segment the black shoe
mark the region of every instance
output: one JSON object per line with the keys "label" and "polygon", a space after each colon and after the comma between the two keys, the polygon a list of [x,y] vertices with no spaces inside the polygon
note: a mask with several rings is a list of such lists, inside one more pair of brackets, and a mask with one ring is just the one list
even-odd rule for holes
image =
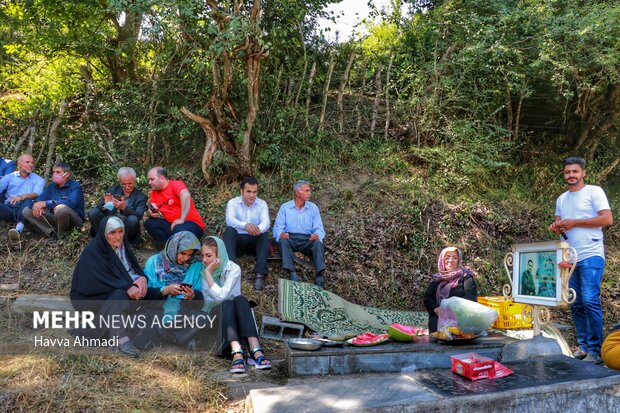
{"label": "black shoe", "polygon": [[124,355],[129,356],[127,357],[138,358],[139,356],[139,351],[133,344],[130,340],[118,345],[118,350]]}
{"label": "black shoe", "polygon": [[324,288],[324,277],[321,275],[320,275],[315,278],[315,285],[322,289]]}
{"label": "black shoe", "polygon": [[300,280],[299,276],[298,275],[295,271],[291,271],[289,274],[290,280],[295,282],[299,282]]}
{"label": "black shoe", "polygon": [[51,232],[46,241],[48,244],[52,244],[56,243],[59,239],[58,234],[57,236],[56,232]]}
{"label": "black shoe", "polygon": [[254,285],[254,289],[255,291],[259,291],[263,290],[264,285],[264,281],[265,275],[260,273],[256,273],[255,276]]}

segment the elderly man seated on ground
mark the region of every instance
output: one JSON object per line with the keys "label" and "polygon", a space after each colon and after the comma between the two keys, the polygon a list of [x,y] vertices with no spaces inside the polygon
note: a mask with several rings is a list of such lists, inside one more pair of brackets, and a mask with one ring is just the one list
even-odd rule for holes
{"label": "elderly man seated on ground", "polygon": [[164,246],[171,235],[181,231],[191,231],[198,239],[202,238],[205,225],[195,206],[187,186],[181,180],[169,180],[165,169],[157,166],[148,171],[148,181],[151,189],[147,213],[149,217],[144,224],[146,230],[154,240],[156,245],[160,248]]}
{"label": "elderly man seated on ground", "polygon": [[319,209],[315,204],[309,201],[311,193],[309,181],[300,180],[292,187],[296,197],[281,206],[276,218],[273,229],[273,234],[279,245],[282,257],[282,267],[287,270],[292,281],[299,281],[299,277],[295,270],[293,258],[293,253],[297,251],[312,257],[316,272],[315,284],[321,288],[325,285],[323,273],[325,268],[323,240],[326,234],[323,225]]}
{"label": "elderly man seated on ground", "polygon": [[119,183],[109,188],[103,196],[99,200],[97,204],[88,211],[89,220],[91,224],[90,233],[91,237],[95,237],[101,221],[105,216],[118,216],[124,223],[126,236],[128,240],[132,245],[136,245],[139,241],[140,237],[140,221],[143,217],[145,212],[147,201],[146,195],[141,191],[135,187],[136,173],[134,169],[130,167],[121,167],[118,171],[117,176]]}
{"label": "elderly man seated on ground", "polygon": [[24,227],[24,218],[22,214],[23,209],[32,205],[34,199],[38,197],[43,191],[44,185],[44,180],[38,175],[32,172],[34,168],[34,160],[32,156],[28,154],[23,154],[18,159],[18,171],[12,172],[6,175],[0,179],[0,193],[6,193],[6,200],[0,204],[0,221],[17,222],[16,227],[9,230],[9,237],[13,240],[19,240]]}
{"label": "elderly man seated on ground", "polygon": [[68,232],[74,227],[82,227],[84,218],[84,198],[81,185],[77,181],[70,179],[71,173],[70,166],[63,162],[56,162],[52,169],[52,181],[35,201],[31,208],[27,207],[22,212],[26,220],[47,236],[52,241],[59,238],[63,234]]}

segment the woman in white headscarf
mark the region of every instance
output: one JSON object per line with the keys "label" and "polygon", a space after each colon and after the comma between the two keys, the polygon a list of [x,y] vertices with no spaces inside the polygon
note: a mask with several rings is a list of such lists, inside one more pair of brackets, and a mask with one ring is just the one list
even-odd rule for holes
{"label": "woman in white headscarf", "polygon": [[[71,287],[70,296],[74,308],[79,311],[91,311],[95,313],[96,321],[100,319],[99,315],[106,317],[131,313],[134,309],[130,301],[143,299],[147,292],[147,280],[135,257],[129,248],[124,237],[124,224],[117,216],[103,218],[97,236],[89,243],[82,253],[74,270]],[[131,357],[136,357],[140,354],[129,338],[125,328],[101,327],[96,329],[96,333],[101,337],[107,333],[109,337],[118,339],[118,349],[124,354]]]}

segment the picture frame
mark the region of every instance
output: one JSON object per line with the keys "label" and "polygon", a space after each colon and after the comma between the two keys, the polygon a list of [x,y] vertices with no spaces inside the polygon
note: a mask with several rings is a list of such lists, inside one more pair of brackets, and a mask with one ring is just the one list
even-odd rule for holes
{"label": "picture frame", "polygon": [[561,241],[537,242],[536,243],[516,244],[512,246],[513,254],[512,293],[514,302],[537,305],[552,306],[558,306],[562,301],[562,277],[561,270],[558,265],[563,259],[563,250],[565,246]]}

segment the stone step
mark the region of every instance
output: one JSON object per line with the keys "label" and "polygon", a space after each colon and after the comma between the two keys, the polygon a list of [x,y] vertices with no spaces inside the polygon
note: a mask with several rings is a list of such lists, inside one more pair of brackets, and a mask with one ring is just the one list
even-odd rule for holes
{"label": "stone step", "polygon": [[359,375],[355,376],[296,379],[290,380],[288,385],[274,388],[251,390],[246,403],[246,412],[262,413],[297,412],[478,412],[541,412],[560,413],[575,411],[617,412],[620,400],[620,372],[561,355],[518,361],[504,364],[515,373],[501,379],[471,381],[454,374],[447,368],[403,374]]}
{"label": "stone step", "polygon": [[11,306],[11,310],[15,313],[20,314],[29,314],[35,311],[74,311],[74,310],[69,297],[65,296],[45,295],[30,294],[17,297]]}
{"label": "stone step", "polygon": [[435,342],[427,336],[417,337],[416,342],[410,343],[387,342],[380,345],[369,347],[357,347],[346,345],[342,347],[324,347],[316,351],[310,351],[296,350],[285,346],[285,357],[288,366],[289,376],[294,377],[318,375],[337,375],[367,373],[388,373],[412,370],[444,368],[450,366],[450,356],[461,353],[474,352],[497,360],[504,345],[516,340],[499,334],[492,333],[485,337],[480,337],[471,342],[454,345]]}

